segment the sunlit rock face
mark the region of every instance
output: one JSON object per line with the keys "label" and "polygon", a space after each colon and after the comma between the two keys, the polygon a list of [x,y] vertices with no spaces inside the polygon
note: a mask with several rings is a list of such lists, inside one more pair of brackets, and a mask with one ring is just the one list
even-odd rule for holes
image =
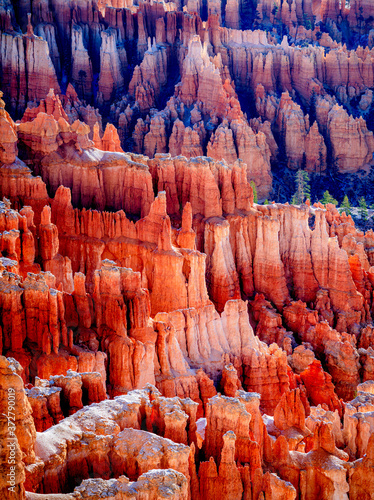
{"label": "sunlit rock face", "polygon": [[[219,1],[157,2],[57,0],[39,2],[0,0],[0,401],[0,497],[9,500],[16,499],[263,500],[369,500],[374,484],[374,336],[373,332],[374,234],[363,213],[318,202],[327,190],[341,202],[346,193],[355,208],[361,195],[374,204],[371,181],[374,147],[372,126],[374,38],[373,7],[368,0],[345,4],[334,1]],[[288,203],[295,191],[294,178],[301,168],[311,175],[311,199],[298,205]]]}

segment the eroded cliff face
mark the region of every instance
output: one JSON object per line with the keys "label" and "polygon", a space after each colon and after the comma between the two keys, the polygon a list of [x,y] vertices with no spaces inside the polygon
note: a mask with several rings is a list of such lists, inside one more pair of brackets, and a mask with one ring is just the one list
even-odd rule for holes
{"label": "eroded cliff face", "polygon": [[[18,417],[14,441],[17,493],[21,499],[36,493],[43,499],[57,493],[65,499],[131,495],[135,498],[216,499],[296,498],[307,495],[311,498],[360,498],[371,484],[373,369],[372,323],[374,270],[372,266],[373,232],[358,232],[350,216],[340,215],[334,206],[256,205],[246,166],[239,158],[230,163],[203,157],[189,159],[164,153],[151,158],[121,151],[115,129],[108,125],[102,135],[97,123],[91,142],[89,126],[76,119],[71,125],[62,101],[51,91],[38,108],[29,109],[20,123],[14,123],[2,105],[4,163],[2,167],[1,193],[9,198],[0,203],[0,346],[3,355],[1,413],[7,416],[9,388],[14,388]],[[16,156],[21,149],[44,178],[34,177],[29,167]],[[8,443],[9,425],[3,417],[2,443]],[[10,498],[6,478],[1,485],[5,498]],[[4,471],[8,466],[9,452],[3,447]],[[284,95],[280,109],[288,109],[289,96]],[[97,199],[96,209],[87,207]]]}
{"label": "eroded cliff face", "polygon": [[[360,183],[359,172],[368,170],[373,162],[374,144],[372,125],[374,73],[373,68],[374,33],[373,10],[369,0],[356,1],[348,5],[335,1],[258,1],[256,6],[251,2],[189,1],[183,6],[180,2],[164,4],[144,2],[134,6],[132,0],[106,3],[99,1],[82,2],[51,0],[34,3],[3,0],[0,4],[0,84],[13,117],[21,118],[25,110],[28,118],[35,116],[36,109],[51,114],[41,103],[51,88],[60,95],[64,112],[62,116],[71,126],[78,120],[90,126],[89,136],[99,150],[110,152],[130,151],[153,158],[156,154],[170,153],[172,157],[182,155],[189,159],[205,155],[232,165],[238,158],[246,164],[248,181],[255,183],[259,200],[274,199],[285,201],[291,197],[293,188],[288,177],[292,170],[303,168],[329,182],[329,171],[339,172],[349,184],[352,173]],[[83,206],[118,209],[100,195],[96,201],[91,198],[79,201]],[[39,154],[36,163],[30,161],[33,173],[42,174]],[[28,163],[30,151],[24,145],[20,149],[20,158]],[[341,200],[344,192],[332,182],[330,187]],[[56,190],[54,183],[42,175],[49,189]],[[96,166],[103,158],[94,156],[89,158]],[[102,120],[108,124],[104,135]],[[97,121],[99,129],[94,135],[94,126]]]}
{"label": "eroded cliff face", "polygon": [[121,1],[0,1],[0,80],[5,99],[0,98],[0,257],[0,426],[1,498],[59,499],[226,500],[367,499],[374,487],[374,349],[373,340],[374,232],[357,230],[351,217],[340,213],[333,205],[273,203],[262,205],[254,202],[253,182],[259,199],[275,198],[279,179],[301,168],[324,179],[333,171],[356,180],[371,168],[374,142],[371,126],[373,71],[372,5],[363,0],[344,5],[335,1],[258,1],[255,10],[249,2],[207,0],[170,3]]}

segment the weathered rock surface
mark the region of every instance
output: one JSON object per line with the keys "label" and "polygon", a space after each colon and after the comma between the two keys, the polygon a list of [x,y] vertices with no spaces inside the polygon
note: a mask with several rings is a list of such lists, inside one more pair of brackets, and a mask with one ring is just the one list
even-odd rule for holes
{"label": "weathered rock surface", "polygon": [[[373,331],[374,233],[358,231],[352,219],[331,205],[255,204],[255,185],[258,200],[285,198],[293,170],[306,169],[318,184],[329,178],[349,180],[358,192],[370,176],[374,149],[371,127],[374,75],[372,4],[367,0],[345,2],[308,0],[243,2],[207,0],[169,3],[115,0],[109,2],[0,0],[0,86],[0,181],[0,272],[0,355],[0,425],[1,495],[5,498],[117,498],[205,500],[327,499],[368,498],[373,489],[374,375]],[[14,437],[12,432],[12,388],[16,413]]]}
{"label": "weathered rock surface", "polygon": [[25,464],[31,464],[35,462],[34,446],[36,437],[36,433],[33,419],[31,415],[31,408],[26,396],[21,377],[22,367],[18,362],[11,358],[0,356],[0,375],[1,379],[0,390],[0,400],[1,416],[0,420],[1,436],[1,460],[2,474],[0,486],[3,498],[9,499],[13,497],[24,499],[25,495],[24,483],[25,477]]}

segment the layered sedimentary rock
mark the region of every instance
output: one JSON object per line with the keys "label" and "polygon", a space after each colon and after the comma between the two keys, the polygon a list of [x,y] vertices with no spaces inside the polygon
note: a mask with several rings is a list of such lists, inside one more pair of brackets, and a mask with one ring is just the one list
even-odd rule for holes
{"label": "layered sedimentary rock", "polygon": [[[140,430],[141,412],[146,410],[147,406],[151,409],[149,399],[150,393],[138,391],[110,402],[104,402],[92,407],[89,411],[79,412],[50,429],[40,434],[36,442],[36,454],[44,463],[43,491],[47,493],[58,492],[59,487],[66,491],[74,484],[78,485],[83,479],[87,479],[91,473],[98,474],[104,479],[125,475],[135,481],[141,475],[153,469],[168,469],[170,465],[175,470],[181,473],[186,481],[186,489],[188,490],[189,471],[188,461],[191,449],[186,445],[173,443],[171,440]],[[85,457],[86,466],[83,470],[78,464],[79,457]],[[96,431],[87,433],[85,427],[88,423]],[[87,446],[81,443],[82,436],[86,434]],[[58,444],[65,442],[66,449],[62,450]],[[67,453],[70,457],[66,464]],[[152,420],[149,421],[152,430]]]}
{"label": "layered sedimentary rock", "polygon": [[[109,495],[115,495],[114,498],[119,498],[124,495],[137,499],[150,500],[154,498],[177,500],[188,500],[188,490],[187,481],[184,475],[172,469],[156,469],[143,474],[135,481],[131,481],[125,476],[121,476],[117,479],[103,480],[105,479],[94,479],[84,480],[81,485],[75,488],[74,493],[74,498],[77,498],[93,500],[98,497],[103,498]],[[66,494],[66,499],[70,498]]]}
{"label": "layered sedimentary rock", "polygon": [[[332,148],[333,155],[341,172],[354,172],[366,163],[371,161],[374,150],[374,140],[371,132],[367,130],[365,122],[361,119],[355,120],[346,113],[343,109],[338,106],[334,106],[329,113],[328,118],[328,127]],[[353,157],[352,155],[347,151],[354,152]]]}
{"label": "layered sedimentary rock", "polygon": [[87,49],[84,44],[83,35],[83,30],[79,25],[75,25],[72,32],[72,80],[75,87],[83,99],[89,99],[92,94],[92,85],[93,75],[92,64]]}
{"label": "layered sedimentary rock", "polygon": [[167,55],[164,47],[157,47],[155,43],[152,46],[150,38],[148,40],[148,49],[145,53],[141,64],[134,69],[133,76],[129,85],[129,92],[136,100],[139,104],[141,111],[149,111],[155,104],[160,95],[161,90],[167,81]]}
{"label": "layered sedimentary rock", "polygon": [[[117,36],[115,30],[111,28],[101,32],[100,63],[100,75],[98,85],[99,96],[98,99],[104,102],[110,101],[114,96],[116,92],[121,90],[124,84],[121,68],[120,54],[117,48]],[[124,55],[126,58],[126,54],[124,51]]]}
{"label": "layered sedimentary rock", "polygon": [[1,420],[1,459],[4,471],[0,487],[3,497],[36,498],[167,498],[190,500],[364,498],[373,488],[372,468],[374,419],[373,287],[374,283],[373,231],[358,231],[352,219],[329,204],[259,204],[254,200],[287,199],[295,169],[306,169],[316,185],[331,177],[336,185],[353,185],[358,194],[370,172],[374,147],[371,128],[373,75],[372,6],[363,0],[344,5],[334,1],[258,1],[256,8],[249,1],[166,3],[113,0],[109,2],[14,2],[6,0],[0,3],[0,84],[5,96],[0,101],[0,196],[7,198],[0,202],[0,354]]}
{"label": "layered sedimentary rock", "polygon": [[56,72],[50,57],[50,53],[48,43],[40,37],[35,36],[30,24],[25,35],[13,32],[9,33],[4,32],[1,36],[2,63],[2,68],[3,78],[2,85],[9,89],[8,97],[12,102],[12,110],[14,113],[23,109],[28,100],[39,100],[45,97],[50,88],[54,88],[58,93],[61,90],[57,79]]}
{"label": "layered sedimentary rock", "polygon": [[[11,26],[14,16],[11,12],[4,22],[4,52],[10,53],[8,40],[18,41],[19,46],[45,41],[53,61],[52,68],[57,76],[61,76],[62,66],[71,66],[71,80],[80,98],[90,101],[95,95],[95,103],[107,114],[110,97],[119,96],[110,113],[114,123],[127,132],[121,135],[122,147],[129,136],[137,137],[136,121],[128,117],[142,114],[140,120],[151,123],[156,117],[145,115],[165,100],[160,97],[165,88],[166,78],[175,62],[175,48],[182,44],[178,54],[180,81],[176,86],[176,94],[158,115],[145,149],[143,144],[135,150],[153,155],[156,151],[177,153],[172,139],[169,149],[168,140],[178,119],[185,126],[183,155],[195,156],[208,152],[231,163],[236,155],[248,165],[248,178],[256,183],[261,199],[267,197],[271,189],[271,181],[268,147],[274,152],[275,136],[279,147],[285,145],[288,165],[294,169],[305,164],[308,170],[319,173],[325,171],[326,163],[335,161],[342,172],[355,172],[371,161],[372,139],[363,119],[355,121],[353,117],[336,110],[332,101],[329,106],[332,125],[319,122],[321,102],[332,100],[322,89],[330,85],[344,105],[361,96],[370,101],[366,89],[373,84],[372,53],[367,49],[348,50],[338,43],[325,45],[324,36],[317,38],[318,30],[291,29],[292,36],[312,40],[320,45],[298,48],[258,30],[241,32],[237,19],[241,12],[236,5],[227,5],[227,28],[219,29],[220,9],[211,7],[209,24],[204,27],[197,16],[196,27],[185,12],[178,22],[184,28],[177,34],[175,12],[167,12],[168,8],[135,8],[134,15],[138,22],[137,57],[128,56],[129,44],[135,40],[134,23],[122,4],[113,10],[97,9],[93,6],[79,10],[56,10],[56,28],[47,10],[33,11],[37,31],[45,40],[35,39],[30,23],[23,41]],[[247,124],[235,91],[247,89],[250,81],[257,96],[259,85],[279,107],[277,121],[267,105],[267,117],[272,123],[272,132],[263,135],[253,134]],[[23,110],[28,99],[40,101],[42,92],[36,92],[26,98],[27,70],[32,64],[22,63],[26,70],[26,75],[11,83],[7,99],[12,100],[12,109]],[[310,124],[305,109],[297,108],[295,95],[287,100],[291,107],[273,94],[278,90],[291,92],[295,88],[311,109],[315,106],[318,125]],[[325,14],[314,14],[310,5],[296,7],[290,6],[294,22],[307,24],[316,16],[325,19]],[[274,17],[268,4],[258,6],[258,19],[286,20],[284,1]],[[50,82],[44,93],[52,87],[58,92],[60,86],[57,79],[35,79]],[[356,136],[362,138],[358,147],[340,147]],[[211,149],[205,135],[210,135],[212,129],[219,133]],[[234,132],[235,151],[225,141],[230,129]],[[65,26],[70,15],[74,26],[70,34]],[[22,28],[26,29],[24,13],[16,8],[17,16],[23,16]],[[71,47],[71,54],[60,50],[62,44]],[[228,118],[228,131],[222,134],[225,127],[224,118]],[[99,74],[98,87],[93,78],[93,73]],[[241,124],[238,138],[238,125],[230,125],[238,120]],[[367,109],[363,101],[361,111]],[[349,155],[354,148],[354,158]],[[8,83],[4,75],[5,89]],[[323,128],[328,137],[321,134]],[[210,92],[212,84],[216,91]],[[188,10],[195,10],[191,4]],[[124,128],[125,109],[127,113]]]}
{"label": "layered sedimentary rock", "polygon": [[34,446],[36,435],[34,423],[31,413],[31,408],[26,396],[21,377],[22,367],[18,362],[11,358],[0,357],[1,394],[0,398],[1,404],[1,438],[2,446],[1,459],[3,474],[2,473],[1,490],[3,497],[7,499],[15,496],[21,499],[25,499],[25,490],[23,485],[25,478],[25,464],[31,464],[35,462],[35,457]]}
{"label": "layered sedimentary rock", "polygon": [[[24,364],[23,378],[36,383],[28,392],[37,428],[42,432],[36,453],[45,465],[28,466],[26,487],[45,492],[70,491],[92,471],[109,481],[112,469],[136,482],[141,474],[164,465],[182,473],[192,497],[211,494],[215,477],[224,495],[228,476],[235,477],[235,490],[239,496],[251,488],[259,492],[278,491],[293,498],[299,487],[287,469],[292,453],[307,453],[312,475],[318,455],[326,453],[347,460],[326,429],[328,446],[318,437],[323,411],[343,411],[338,395],[349,400],[360,380],[360,364],[369,358],[370,329],[366,328],[360,348],[369,352],[358,354],[352,336],[342,331],[343,324],[355,329],[354,318],[366,318],[365,300],[356,287],[362,286],[355,268],[347,263],[355,254],[364,272],[370,271],[365,252],[352,235],[339,238],[329,236],[332,227],[339,228],[339,215],[317,208],[273,205],[260,207],[249,202],[237,215],[210,217],[201,225],[200,210],[190,197],[183,211],[179,230],[171,224],[178,214],[175,193],[163,179],[163,169],[175,167],[170,157],[160,157],[161,167],[154,161],[149,167],[157,170],[160,191],[148,214],[134,224],[121,212],[114,214],[72,208],[69,188],[60,187],[50,207],[43,208],[40,223],[35,226],[31,209],[24,209],[20,215],[5,205],[2,237],[4,298],[2,302],[2,336],[4,348]],[[48,432],[61,436],[62,415],[91,422],[97,417],[81,407],[107,397],[142,388],[146,383],[155,383],[168,398],[164,400],[155,389],[125,397],[126,408],[137,406],[136,415],[125,411],[132,424],[120,424],[114,439],[111,423],[99,444],[93,442],[87,447],[87,469],[78,468],[74,474],[64,472],[65,456],[59,459],[61,466],[52,469],[52,455],[44,454],[44,443],[54,441]],[[146,415],[146,430],[185,446],[198,444],[196,416],[207,418],[203,447],[205,459],[197,475],[189,448],[184,449],[185,463],[156,461],[134,475],[117,447],[151,442],[161,449],[146,431],[125,431],[127,425],[140,430],[141,415]],[[352,431],[363,437],[368,424],[360,429],[359,402],[353,401],[345,419],[344,440],[356,460],[367,450],[353,445]],[[55,261],[56,271],[16,278],[11,273],[33,263],[33,233],[36,229],[40,240],[38,252],[43,267]],[[54,290],[61,269],[58,255],[70,259],[75,274],[72,288],[62,293]],[[278,247],[267,258],[278,280],[271,288],[263,288],[269,275],[260,264],[260,240],[266,249],[277,234]],[[271,346],[267,346],[254,335],[248,316],[248,305],[240,299],[244,282],[249,296],[261,291],[249,308],[260,334]],[[296,359],[294,332],[316,355],[304,364]],[[346,492],[348,483],[322,473],[324,487]],[[217,381],[222,371],[225,399],[216,395],[212,380],[196,369],[202,367]],[[35,304],[41,305],[48,298],[50,311],[46,323],[40,312],[35,321]],[[278,476],[261,473],[261,459],[275,465]],[[333,419],[337,445],[342,447],[342,430]],[[324,407],[308,421],[309,404]],[[36,363],[38,377],[51,378],[49,383],[34,380],[32,374]],[[114,401],[102,401],[103,409],[120,404],[121,398]],[[328,257],[338,253],[341,264],[337,268]],[[324,372],[317,358],[322,355],[331,376]],[[310,211],[316,218],[314,230],[307,225]],[[310,470],[297,459],[292,470]],[[293,450],[278,457],[277,445]],[[236,295],[226,294],[232,276]],[[225,203],[231,203],[228,189],[222,185]],[[228,418],[221,406],[228,406],[236,417]],[[344,281],[336,273],[346,261]],[[354,314],[344,307],[347,301],[358,308]],[[8,314],[10,304],[18,304],[17,314]],[[331,327],[327,320],[331,310],[337,311]],[[9,258],[15,259],[11,272],[5,270]],[[268,220],[274,227],[274,232],[263,231]],[[277,319],[282,313],[288,332]],[[268,435],[276,437],[278,443],[271,446]],[[265,337],[265,328],[273,328],[271,335]],[[261,418],[260,410],[274,417]],[[241,255],[248,255],[246,269]],[[4,299],[11,288],[11,302]],[[37,345],[38,357],[29,347]],[[240,231],[241,238],[234,237],[234,230]],[[206,255],[195,249],[201,245]]]}

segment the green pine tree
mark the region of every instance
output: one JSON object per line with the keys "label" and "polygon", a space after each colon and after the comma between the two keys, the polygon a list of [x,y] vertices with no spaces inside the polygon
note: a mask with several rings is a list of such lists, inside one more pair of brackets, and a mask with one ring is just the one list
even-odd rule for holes
{"label": "green pine tree", "polygon": [[264,205],[269,205],[269,201],[266,199],[265,198]]}
{"label": "green pine tree", "polygon": [[257,203],[258,201],[257,189],[255,184],[253,180],[250,183],[251,186],[253,190],[254,203]]}
{"label": "green pine tree", "polygon": [[311,21],[308,16],[307,14],[303,14],[303,23],[306,29],[308,30],[313,29]]}
{"label": "green pine tree", "polygon": [[340,211],[341,213],[345,211],[346,215],[351,215],[351,206],[347,195],[345,195],[343,200],[340,206]]}
{"label": "green pine tree", "polygon": [[322,199],[321,202],[322,203],[325,205],[329,203],[331,203],[335,205],[335,207],[338,203],[338,201],[334,198],[332,196],[329,192],[330,191],[325,191]]}
{"label": "green pine tree", "polygon": [[310,198],[310,193],[309,178],[308,173],[304,170],[299,169],[296,174],[295,182],[296,184],[296,191],[290,203],[298,205],[303,203],[308,198]]}
{"label": "green pine tree", "polygon": [[359,200],[359,207],[358,212],[360,219],[366,222],[368,219],[368,213],[366,201],[364,197],[361,197]]}

